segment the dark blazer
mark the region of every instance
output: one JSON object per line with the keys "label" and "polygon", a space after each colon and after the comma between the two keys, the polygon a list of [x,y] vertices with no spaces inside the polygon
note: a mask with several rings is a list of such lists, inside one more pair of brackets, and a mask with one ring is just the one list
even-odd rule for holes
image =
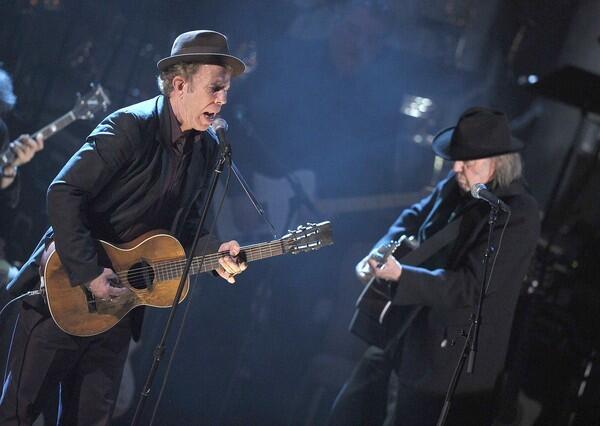
{"label": "dark blazer", "polygon": [[[489,206],[483,201],[473,199],[465,203],[461,213],[463,217],[457,239],[447,247],[443,256],[436,256],[424,267],[404,266],[393,301],[394,309],[405,310],[419,306],[423,307],[406,332],[397,350],[397,373],[402,382],[423,391],[444,394],[447,388],[461,352],[464,341],[461,332],[468,332],[470,317],[477,302],[484,272],[483,257],[487,243]],[[540,221],[537,203],[527,192],[521,182],[514,182],[507,188],[495,193],[511,207],[512,214],[506,227],[500,248],[499,241],[507,216],[501,213],[492,233],[492,240],[499,252],[484,303],[475,374],[461,376],[458,393],[491,390],[504,364],[514,312],[522,280],[525,275],[539,236]],[[378,245],[404,234],[421,235],[435,222],[436,216],[447,200],[461,195],[453,173],[447,179],[439,183],[431,195],[403,212]]]}
{"label": "dark blazer", "polygon": [[103,120],[89,136],[84,144],[70,159],[51,184],[48,191],[48,212],[51,225],[28,261],[8,287],[12,293],[19,294],[37,285],[39,260],[45,244],[52,238],[55,242],[57,251],[73,283],[82,284],[98,276],[103,268],[99,261],[95,239],[102,239],[115,243],[130,241],[145,232],[158,227],[169,230],[186,246],[193,239],[195,225],[198,221],[204,193],[209,183],[211,173],[218,149],[215,135],[208,130],[194,142],[179,204],[173,207],[172,217],[165,223],[144,223],[149,214],[157,204],[166,176],[167,164],[172,154],[169,148],[171,132],[168,102],[162,95],[116,111]]}

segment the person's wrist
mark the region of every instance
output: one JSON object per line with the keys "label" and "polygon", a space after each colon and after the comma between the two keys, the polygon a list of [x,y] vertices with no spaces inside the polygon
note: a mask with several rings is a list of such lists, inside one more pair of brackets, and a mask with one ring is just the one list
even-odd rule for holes
{"label": "person's wrist", "polygon": [[17,174],[18,170],[18,166],[11,165],[7,165],[2,168],[2,177],[7,178],[15,178]]}

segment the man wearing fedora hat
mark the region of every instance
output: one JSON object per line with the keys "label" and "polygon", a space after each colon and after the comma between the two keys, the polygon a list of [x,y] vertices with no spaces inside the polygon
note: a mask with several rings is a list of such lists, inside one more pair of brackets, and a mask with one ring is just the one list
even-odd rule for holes
{"label": "man wearing fedora hat", "polygon": [[[230,54],[226,37],[217,31],[187,31],[176,38],[169,56],[158,62],[160,95],[140,103],[116,111],[103,120],[89,136],[79,151],[74,154],[51,184],[48,191],[48,214],[51,225],[29,260],[8,287],[13,294],[20,294],[39,285],[38,267],[45,248],[52,240],[73,285],[83,285],[98,299],[107,300],[117,298],[129,290],[114,283],[118,280],[114,272],[102,262],[96,243],[97,239],[119,243],[128,242],[153,229],[169,229],[186,247],[191,244],[217,154],[217,139],[210,126],[226,102],[231,78],[244,73],[245,63]],[[0,424],[30,424],[36,419],[48,395],[55,393],[60,385],[62,424],[109,425],[131,335],[136,338],[140,331],[141,309],[135,309],[110,330],[92,337],[68,336],[55,325],[41,296],[30,296],[25,299],[14,335],[9,368],[0,405]],[[247,265],[237,258],[239,246],[235,240],[220,244],[212,242],[210,250],[229,251],[214,272],[232,284]]]}
{"label": "man wearing fedora hat", "polygon": [[[506,116],[501,112],[486,108],[470,108],[462,114],[456,126],[440,131],[433,141],[433,149],[438,156],[454,162],[453,170],[448,177],[439,183],[430,195],[404,211],[374,247],[373,252],[357,264],[357,274],[362,278],[373,276],[388,283],[392,291],[389,310],[385,313],[383,341],[369,347],[336,399],[330,419],[332,425],[395,424],[409,426],[434,426],[442,409],[444,397],[461,353],[479,295],[484,274],[484,258],[489,230],[489,204],[472,197],[469,192],[474,183],[483,183],[509,206],[512,215],[501,214],[491,232],[494,249],[490,257],[491,275],[485,295],[474,374],[462,374],[448,417],[447,425],[489,425],[494,415],[493,396],[504,365],[513,317],[521,283],[533,253],[539,234],[539,219],[537,203],[527,192],[521,178],[521,142],[511,136]],[[383,261],[376,249],[403,235],[413,235],[421,246],[412,253],[419,261],[418,266],[411,266],[392,256]]]}

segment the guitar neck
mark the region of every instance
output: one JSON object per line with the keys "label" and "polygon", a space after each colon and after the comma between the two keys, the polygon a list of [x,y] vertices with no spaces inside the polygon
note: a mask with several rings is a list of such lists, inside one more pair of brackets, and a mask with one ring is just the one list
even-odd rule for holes
{"label": "guitar neck", "polygon": [[[240,255],[248,262],[259,260],[281,255],[286,253],[283,244],[281,240],[275,240],[273,241],[245,246],[240,248]],[[218,253],[209,254],[205,256],[197,256],[193,258],[190,270],[190,275],[193,275],[213,270],[219,266],[219,259],[227,255],[227,252],[216,252]],[[182,275],[186,260],[181,258],[181,260],[160,262],[155,264],[155,272],[159,280],[168,280],[178,278]]]}
{"label": "guitar neck", "polygon": [[34,138],[40,135],[45,139],[46,139],[63,129],[78,119],[72,110],[71,110],[51,123],[35,132],[33,135]]}
{"label": "guitar neck", "polygon": [[[31,136],[36,139],[40,134],[43,139],[47,139],[67,126],[77,120],[77,118],[73,111],[71,110],[51,123],[40,129]],[[8,147],[0,154],[0,166],[4,167],[5,166],[12,163],[16,159],[16,155],[13,150]]]}

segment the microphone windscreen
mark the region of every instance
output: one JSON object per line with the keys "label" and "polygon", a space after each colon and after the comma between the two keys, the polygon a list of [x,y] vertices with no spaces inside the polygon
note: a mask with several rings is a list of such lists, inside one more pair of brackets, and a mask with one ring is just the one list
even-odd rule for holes
{"label": "microphone windscreen", "polygon": [[227,121],[220,117],[217,117],[213,122],[211,126],[216,133],[218,130],[222,130],[226,132],[228,130],[228,126]]}
{"label": "microphone windscreen", "polygon": [[487,190],[487,188],[484,184],[480,183],[475,183],[477,184],[472,185],[471,190],[471,194],[474,198],[479,199],[480,197],[479,192],[483,190]]}

